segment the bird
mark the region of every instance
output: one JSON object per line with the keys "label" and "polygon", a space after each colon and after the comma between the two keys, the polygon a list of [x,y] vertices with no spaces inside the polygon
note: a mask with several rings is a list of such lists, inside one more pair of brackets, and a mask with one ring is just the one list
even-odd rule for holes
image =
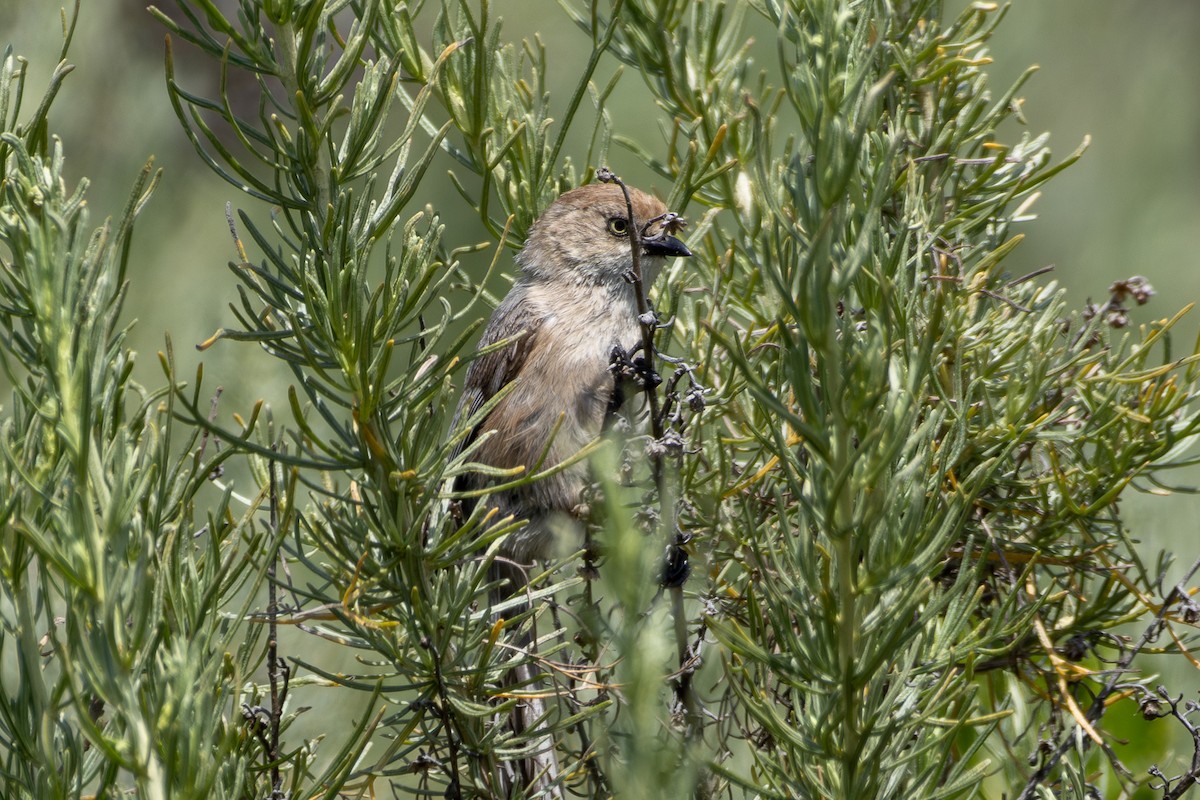
{"label": "bird", "polygon": [[[611,366],[615,352],[628,359],[642,336],[631,240],[633,225],[641,234],[640,285],[650,285],[667,259],[692,255],[683,242],[671,234],[682,224],[656,197],[629,187],[629,204],[620,186],[596,182],[562,193],[533,223],[516,261],[520,272],[510,291],[492,313],[478,346],[483,353],[470,363],[452,426],[457,431],[507,389],[462,440],[458,451],[474,446],[472,461],[494,468],[550,469],[568,460],[600,435],[607,419],[623,401]],[[489,570],[493,606],[526,587],[530,565],[555,553],[556,531],[579,530],[586,510],[582,497],[589,478],[587,461],[581,459],[532,482],[490,493],[481,501],[504,517],[526,521],[503,539]],[[552,800],[562,798],[556,747],[549,733],[533,734],[526,757],[503,767],[498,790],[505,797],[517,786]],[[544,727],[549,716],[538,689],[542,679],[529,661],[515,665],[503,678],[507,687],[524,687],[527,695],[507,721],[514,733],[528,735]],[[466,472],[453,482],[457,492],[482,489],[497,480],[480,472]],[[519,633],[513,645],[532,652],[535,638],[527,631]],[[520,603],[495,616],[517,617],[527,607]],[[464,500],[463,512],[471,514],[470,500]]]}
{"label": "bird", "polygon": [[[607,418],[623,400],[610,367],[614,352],[632,353],[642,338],[632,273],[631,224],[642,232],[641,268],[643,285],[649,286],[668,259],[693,255],[673,233],[681,223],[659,199],[629,186],[632,222],[622,188],[611,183],[591,183],[563,193],[533,223],[516,261],[520,271],[514,285],[492,314],[479,343],[480,350],[504,341],[509,343],[476,358],[468,368],[453,427],[463,424],[506,387],[512,387],[471,431],[460,446],[466,448],[488,434],[471,456],[473,461],[495,468],[549,469],[570,458],[600,434]],[[589,478],[587,460],[580,460],[557,472],[517,488],[501,489],[484,500],[502,518],[511,515],[527,524],[507,536],[500,547],[499,572],[513,590],[523,588],[526,566],[555,554],[555,530],[577,528],[586,509],[581,498]],[[496,479],[470,472],[456,483],[459,490],[482,489]]]}

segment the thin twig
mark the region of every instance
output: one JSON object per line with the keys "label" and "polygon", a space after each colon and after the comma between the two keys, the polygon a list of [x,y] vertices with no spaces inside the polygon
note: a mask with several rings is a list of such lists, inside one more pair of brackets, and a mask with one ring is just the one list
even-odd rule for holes
{"label": "thin twig", "polygon": [[[663,465],[665,450],[661,445],[666,437],[664,421],[660,412],[657,388],[662,381],[655,368],[656,351],[653,338],[658,326],[658,318],[649,305],[646,295],[641,264],[643,230],[638,224],[633,212],[631,196],[626,184],[608,169],[602,167],[597,172],[597,178],[604,183],[615,183],[622,191],[626,204],[632,263],[630,279],[634,290],[642,341],[641,346],[643,363],[641,370],[642,387],[647,403],[654,446],[650,453],[651,465],[667,528],[671,536],[663,575],[670,597],[680,672],[673,685],[677,707],[685,711],[689,739],[700,733],[700,710],[690,681],[695,669],[689,654],[687,629],[682,582],[677,575],[687,576],[686,553],[682,546],[688,539],[677,532]],[[668,574],[674,574],[672,580],[667,580]],[[649,220],[647,226],[656,220]]]}
{"label": "thin twig", "polygon": [[[980,166],[991,165],[997,161],[997,157],[961,158],[952,157],[949,153],[939,153],[923,156],[916,157],[911,160],[917,163],[948,160],[957,165]],[[1020,159],[1012,156],[1003,157],[1003,163],[1020,163]]]}
{"label": "thin twig", "polygon": [[[1130,664],[1143,648],[1157,638],[1165,625],[1168,612],[1177,600],[1189,599],[1189,594],[1184,585],[1200,570],[1199,557],[1167,594],[1156,614],[1135,645],[1122,656],[1105,685],[1095,697],[1086,714],[1087,721],[1094,724],[1102,717],[1107,700],[1116,689],[1123,674],[1129,671]],[[1037,787],[1045,781],[1049,774],[1075,742],[1080,726],[1077,724],[1063,734],[1054,750],[1041,766],[1030,778],[1017,800],[1032,800],[1036,793]],[[1083,736],[1080,747],[1086,748],[1089,740]]]}
{"label": "thin twig", "polygon": [[421,642],[421,646],[428,650],[431,654],[438,699],[438,703],[431,703],[430,707],[438,717],[445,732],[450,758],[450,784],[445,791],[446,800],[458,800],[462,797],[459,743],[454,727],[451,712],[452,706],[448,690],[441,667],[441,653],[427,633]]}
{"label": "thin twig", "polygon": [[[210,423],[214,423],[218,412],[219,400],[224,388],[218,385],[211,400],[208,419]],[[206,427],[202,434],[197,460],[198,465],[203,463],[210,435],[210,430]],[[218,465],[209,475],[209,480],[215,480],[223,476],[223,468]],[[214,433],[212,435],[214,447],[219,453],[220,447],[220,437]]]}
{"label": "thin twig", "polygon": [[1015,286],[1019,284],[1053,271],[1055,267],[1051,264],[1037,269],[1018,277],[1009,280],[1005,285],[1009,287]]}
{"label": "thin twig", "polygon": [[1162,800],[1177,800],[1200,782],[1200,728],[1189,717],[1200,709],[1200,704],[1192,700],[1184,701],[1184,696],[1172,697],[1166,687],[1160,685],[1154,692],[1142,684],[1124,684],[1117,688],[1140,694],[1139,704],[1144,718],[1149,719],[1171,716],[1183,725],[1193,742],[1193,753],[1190,768],[1184,774],[1169,779],[1156,764],[1150,766],[1147,771],[1154,778],[1162,782],[1156,786],[1151,780],[1149,788],[1163,791]]}
{"label": "thin twig", "polygon": [[1000,300],[1019,312],[1026,313],[1032,313],[1032,309],[1026,307],[1021,305],[1009,298],[988,289],[980,289],[979,292],[994,299]]}
{"label": "thin twig", "polygon": [[279,514],[277,464],[268,461],[269,475],[270,528],[272,547],[267,571],[268,603],[267,609],[268,625],[267,667],[271,698],[269,744],[268,756],[270,765],[272,799],[283,798],[281,773],[279,767],[279,750],[282,709],[284,697],[280,690],[277,626],[278,605],[276,575],[278,551],[273,545],[278,539]]}
{"label": "thin twig", "polygon": [[[653,336],[657,326],[657,317],[651,312],[646,295],[641,265],[642,245],[642,231],[637,224],[633,213],[631,197],[627,186],[620,178],[605,167],[596,171],[599,181],[615,183],[623,192],[628,216],[628,228],[632,261],[630,280],[634,291],[641,337],[644,391],[649,408],[651,430],[655,439],[661,439],[664,433],[662,421],[658,413],[658,398],[655,389],[658,383],[653,361],[655,354]],[[656,481],[661,487],[662,479],[661,458],[652,458]]]}

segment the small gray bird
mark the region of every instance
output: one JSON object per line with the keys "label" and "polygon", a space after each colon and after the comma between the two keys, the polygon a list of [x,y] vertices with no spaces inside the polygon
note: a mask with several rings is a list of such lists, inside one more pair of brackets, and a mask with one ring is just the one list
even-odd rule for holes
{"label": "small gray bird", "polygon": [[[495,467],[532,469],[544,452],[543,470],[567,460],[600,434],[607,414],[620,403],[609,367],[615,346],[630,352],[641,339],[634,285],[628,280],[633,266],[627,205],[620,187],[610,184],[591,184],[563,193],[534,223],[516,260],[522,271],[513,287],[493,313],[480,342],[480,348],[520,335],[509,345],[479,358],[469,366],[454,429],[510,383],[516,384],[467,437],[464,446],[490,430],[494,432],[475,453],[474,460]],[[532,484],[492,494],[487,501],[503,517],[510,514],[529,521],[527,526],[508,537],[501,554],[520,565],[553,555],[555,526],[578,519],[588,465],[581,461]],[[691,256],[689,249],[662,224],[668,212],[662,201],[630,187],[634,222],[643,233],[643,256],[639,259],[645,285],[650,285],[667,257]],[[459,489],[481,489],[490,479],[477,474],[459,482]]]}

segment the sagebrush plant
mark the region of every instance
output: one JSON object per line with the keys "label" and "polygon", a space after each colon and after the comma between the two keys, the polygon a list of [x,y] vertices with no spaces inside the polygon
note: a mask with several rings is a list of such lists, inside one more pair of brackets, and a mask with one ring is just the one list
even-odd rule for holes
{"label": "sagebrush plant", "polygon": [[[47,113],[69,68],[63,62],[36,109],[23,108],[24,62],[6,49],[0,71],[0,362],[13,389],[0,417],[0,779],[5,797],[496,797],[515,763],[552,741],[558,768],[540,778],[540,796],[890,798],[1130,796],[1139,786],[1173,798],[1200,780],[1200,743],[1188,699],[1132,670],[1150,649],[1187,654],[1200,611],[1190,598],[1194,567],[1172,584],[1165,556],[1135,547],[1117,500],[1185,463],[1198,426],[1196,349],[1180,354],[1170,338],[1178,315],[1130,330],[1127,306],[1150,299],[1149,283],[1133,276],[1099,306],[1069,309],[1045,272],[1012,275],[1004,262],[1048,179],[1080,155],[1053,161],[1043,137],[1019,126],[1018,84],[993,94],[986,82],[987,42],[1003,11],[976,2],[952,20],[936,1],[561,2],[576,27],[578,58],[553,63],[541,42],[510,42],[489,3],[180,1],[152,12],[169,30],[166,95],[199,154],[249,205],[272,211],[231,217],[231,322],[207,346],[257,345],[295,378],[284,422],[262,404],[237,416],[167,346],[156,391],[132,383],[120,316],[132,230],[156,178],[150,165],[117,222],[92,229],[80,187],[64,177]],[[595,546],[580,544],[530,583],[528,596],[492,603],[486,564],[519,521],[488,517],[481,503],[466,520],[452,485],[471,465],[470,426],[448,431],[460,381],[480,326],[495,298],[484,286],[561,190],[591,180],[599,167],[639,162],[669,186],[695,257],[670,269],[653,290],[660,418],[593,445]],[[1169,715],[1198,742],[1196,756],[1130,775],[1115,759],[1105,710],[1126,705],[1147,718]],[[446,222],[428,200],[449,179],[494,237],[486,254]],[[221,92],[194,95],[174,74],[174,50],[187,45],[210,58]],[[301,740],[288,728],[306,701],[355,710],[327,718],[324,740]],[[328,659],[278,647],[279,625],[292,625],[350,656]],[[652,106],[630,117],[609,104],[617,81],[645,81]],[[509,726],[512,708],[537,693],[549,711],[532,730]],[[230,460],[246,460],[259,483],[236,494],[220,472]],[[550,96],[551,69],[577,77],[567,97]],[[527,686],[511,685],[519,665],[542,676]],[[537,466],[496,480],[536,481]]]}

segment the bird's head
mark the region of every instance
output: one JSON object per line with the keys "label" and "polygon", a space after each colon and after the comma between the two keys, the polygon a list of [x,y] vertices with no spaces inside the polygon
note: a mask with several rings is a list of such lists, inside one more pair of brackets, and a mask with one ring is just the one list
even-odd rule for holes
{"label": "bird's head", "polygon": [[[617,185],[597,183],[580,187],[562,194],[535,222],[517,259],[525,275],[534,280],[613,285],[625,282],[633,267],[630,239],[631,224],[624,195]],[[633,223],[642,233],[642,251],[640,261],[645,283],[652,282],[667,257],[689,257],[692,252],[673,234],[684,224],[681,219],[671,214],[661,201],[637,189],[628,188],[634,216]]]}

